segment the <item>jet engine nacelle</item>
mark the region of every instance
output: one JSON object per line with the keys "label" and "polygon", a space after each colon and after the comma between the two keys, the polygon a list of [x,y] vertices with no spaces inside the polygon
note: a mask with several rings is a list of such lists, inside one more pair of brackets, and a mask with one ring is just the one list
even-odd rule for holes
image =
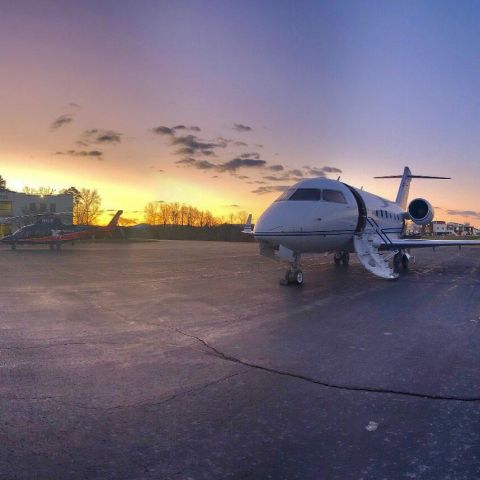
{"label": "jet engine nacelle", "polygon": [[431,204],[423,198],[418,198],[411,201],[408,206],[408,213],[410,218],[415,224],[422,225],[427,225],[433,220],[434,216],[434,210]]}

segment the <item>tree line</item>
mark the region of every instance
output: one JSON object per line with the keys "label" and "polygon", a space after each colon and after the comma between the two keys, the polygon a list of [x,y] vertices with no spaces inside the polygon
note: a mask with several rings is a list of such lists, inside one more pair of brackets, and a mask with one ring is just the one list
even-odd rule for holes
{"label": "tree line", "polygon": [[221,217],[215,216],[208,210],[201,210],[191,205],[175,202],[149,202],[144,209],[144,222],[151,225],[168,225],[198,227],[211,227],[227,223],[236,223],[243,224],[247,221],[247,216],[246,212],[240,212],[236,214],[230,214],[228,219]]}

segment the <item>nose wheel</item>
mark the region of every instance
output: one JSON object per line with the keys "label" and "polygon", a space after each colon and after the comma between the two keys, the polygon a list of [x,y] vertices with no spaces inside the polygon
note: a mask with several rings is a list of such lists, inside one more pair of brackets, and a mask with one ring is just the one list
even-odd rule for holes
{"label": "nose wheel", "polygon": [[295,252],[293,260],[290,264],[290,268],[286,272],[285,277],[280,282],[281,285],[303,285],[304,280],[304,276],[302,271],[299,266],[300,266],[300,262],[301,256],[300,254]]}
{"label": "nose wheel", "polygon": [[297,268],[295,269],[288,269],[285,275],[285,284],[290,285],[302,285],[304,280],[303,271]]}

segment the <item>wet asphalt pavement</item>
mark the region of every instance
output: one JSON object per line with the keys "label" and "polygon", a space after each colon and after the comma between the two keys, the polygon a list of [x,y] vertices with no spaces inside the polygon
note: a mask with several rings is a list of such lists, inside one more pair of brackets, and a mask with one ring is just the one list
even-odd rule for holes
{"label": "wet asphalt pavement", "polygon": [[166,241],[134,244],[102,243],[79,244],[54,253],[43,247],[0,251],[0,479],[196,479],[480,479],[480,250],[417,251],[417,263],[397,281],[390,282],[372,277],[354,260],[349,268],[334,268],[332,258],[320,256],[304,258],[305,285],[299,288],[278,285],[285,266],[259,256],[256,244]]}

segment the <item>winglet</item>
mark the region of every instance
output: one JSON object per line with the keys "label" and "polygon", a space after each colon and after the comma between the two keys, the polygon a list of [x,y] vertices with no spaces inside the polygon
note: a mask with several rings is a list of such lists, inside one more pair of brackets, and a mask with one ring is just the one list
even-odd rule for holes
{"label": "winglet", "polygon": [[118,210],[109,223],[108,226],[111,227],[117,226],[119,218],[123,214],[123,210]]}
{"label": "winglet", "polygon": [[247,221],[242,231],[242,233],[249,234],[253,234],[252,223],[252,214],[249,214]]}

